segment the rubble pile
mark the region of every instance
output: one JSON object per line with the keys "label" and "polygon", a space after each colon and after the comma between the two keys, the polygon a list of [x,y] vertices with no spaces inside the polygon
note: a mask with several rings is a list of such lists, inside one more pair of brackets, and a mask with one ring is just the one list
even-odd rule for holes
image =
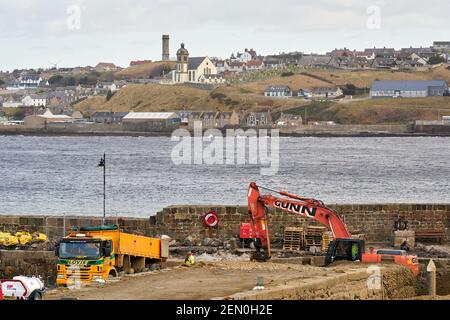
{"label": "rubble pile", "polygon": [[420,253],[420,257],[433,258],[450,258],[450,248],[449,246],[439,245],[427,245],[420,243],[416,243],[415,250],[416,252]]}

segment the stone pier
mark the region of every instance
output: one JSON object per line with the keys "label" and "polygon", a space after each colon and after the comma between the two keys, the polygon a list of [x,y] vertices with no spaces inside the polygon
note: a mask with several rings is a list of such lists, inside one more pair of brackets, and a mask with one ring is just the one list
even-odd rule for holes
{"label": "stone pier", "polygon": [[[123,231],[150,236],[156,236],[165,234],[177,240],[182,240],[189,236],[199,241],[207,237],[222,240],[228,240],[233,237],[238,237],[240,224],[249,220],[247,206],[228,206],[206,205],[202,206],[180,205],[167,207],[153,216],[138,218],[123,217],[107,219],[107,223],[118,223]],[[364,234],[367,241],[372,242],[392,242],[394,221],[400,216],[403,220],[407,220],[409,229],[417,231],[433,229],[448,230],[450,214],[450,204],[350,204],[346,205],[330,205],[344,220],[352,234]],[[63,236],[64,230],[76,226],[93,226],[101,224],[101,217],[87,216],[29,216],[16,216],[0,215],[0,231],[14,232],[23,230],[32,231],[39,231],[47,234],[50,238],[57,239]],[[276,210],[270,209],[269,214],[270,231],[272,242],[282,241],[285,226],[303,226],[316,223],[310,219]],[[216,228],[205,227],[203,219],[205,214],[210,211],[216,211],[220,222]]]}

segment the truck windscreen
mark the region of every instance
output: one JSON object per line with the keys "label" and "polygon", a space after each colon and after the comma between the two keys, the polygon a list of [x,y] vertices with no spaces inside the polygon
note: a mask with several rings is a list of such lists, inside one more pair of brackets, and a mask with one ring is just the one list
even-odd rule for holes
{"label": "truck windscreen", "polygon": [[101,243],[99,242],[71,241],[73,242],[60,242],[59,257],[63,259],[99,259],[101,255],[100,254]]}

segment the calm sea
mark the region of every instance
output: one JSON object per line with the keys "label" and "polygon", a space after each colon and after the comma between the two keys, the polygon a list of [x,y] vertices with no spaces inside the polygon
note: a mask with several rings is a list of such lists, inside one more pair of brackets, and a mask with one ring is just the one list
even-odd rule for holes
{"label": "calm sea", "polygon": [[254,181],[261,185],[284,190],[321,200],[328,204],[343,203],[450,203],[450,137],[416,137],[350,138],[280,137],[280,166],[278,174],[271,176],[261,176],[259,165],[174,165],[171,159],[171,150],[176,143],[165,137],[50,137],[0,136],[0,214],[101,214],[103,209],[103,170],[97,166],[104,151],[107,155],[107,213],[111,215],[138,216],[152,215],[166,206],[174,204],[246,204],[247,183]]}

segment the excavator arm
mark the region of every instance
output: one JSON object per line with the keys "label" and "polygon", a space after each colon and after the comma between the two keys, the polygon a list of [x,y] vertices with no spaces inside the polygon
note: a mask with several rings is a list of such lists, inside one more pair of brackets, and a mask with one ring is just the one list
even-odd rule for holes
{"label": "excavator arm", "polygon": [[[255,259],[260,260],[266,260],[271,258],[270,245],[269,230],[267,212],[267,207],[276,208],[288,213],[300,215],[314,220],[322,224],[332,232],[335,239],[340,238],[352,238],[345,224],[336,212],[331,209],[326,207],[322,202],[318,200],[305,198],[283,191],[279,191],[257,186],[255,182],[251,182],[248,189],[248,209],[251,216],[250,222],[256,237],[257,241],[255,245],[257,249]],[[284,197],[277,197],[270,195],[261,195],[260,188],[268,190],[277,193]]]}

